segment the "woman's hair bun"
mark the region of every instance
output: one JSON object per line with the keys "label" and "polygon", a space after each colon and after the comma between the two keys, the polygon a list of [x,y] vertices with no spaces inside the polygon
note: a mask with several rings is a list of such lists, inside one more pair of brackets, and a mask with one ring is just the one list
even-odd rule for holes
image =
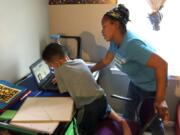
{"label": "woman's hair bun", "polygon": [[123,4],[119,4],[116,8],[117,9],[113,8],[116,10],[119,10],[115,12],[118,12],[121,16],[121,20],[124,24],[128,24],[127,23],[129,20],[129,11]]}
{"label": "woman's hair bun", "polygon": [[129,11],[123,4],[119,4],[118,6],[109,11],[104,15],[106,15],[112,18],[113,19],[120,21],[122,24],[126,25],[129,20]]}

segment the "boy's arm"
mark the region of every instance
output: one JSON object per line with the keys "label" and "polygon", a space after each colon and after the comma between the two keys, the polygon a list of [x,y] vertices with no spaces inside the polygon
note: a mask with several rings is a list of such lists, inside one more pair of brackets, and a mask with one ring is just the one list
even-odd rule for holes
{"label": "boy's arm", "polygon": [[59,90],[61,93],[68,92],[67,89],[67,88],[64,82],[62,77],[59,76],[57,72],[55,72],[56,83],[57,83]]}
{"label": "boy's arm", "polygon": [[65,86],[64,82],[60,79],[58,79],[57,82],[59,90],[61,93],[68,92],[66,87]]}

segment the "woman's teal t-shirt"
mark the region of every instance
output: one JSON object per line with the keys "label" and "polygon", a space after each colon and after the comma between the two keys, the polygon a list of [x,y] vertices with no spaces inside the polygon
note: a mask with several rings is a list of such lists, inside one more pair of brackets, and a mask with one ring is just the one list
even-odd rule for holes
{"label": "woman's teal t-shirt", "polygon": [[147,42],[141,40],[138,36],[133,33],[129,31],[126,32],[128,33],[126,33],[122,43],[118,49],[118,46],[112,40],[110,43],[109,51],[116,55],[115,56],[114,60],[115,64],[122,72],[126,73],[131,81],[136,85],[147,91],[153,91],[153,93],[156,89],[156,84],[155,73],[154,69],[147,67],[146,64],[149,59],[151,55],[154,51]]}

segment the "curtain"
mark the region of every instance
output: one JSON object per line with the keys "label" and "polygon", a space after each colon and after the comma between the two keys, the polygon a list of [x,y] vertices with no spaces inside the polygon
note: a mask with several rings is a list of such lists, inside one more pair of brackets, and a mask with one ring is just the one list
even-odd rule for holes
{"label": "curtain", "polygon": [[166,0],[147,0],[147,1],[150,6],[152,10],[152,11],[149,15],[148,17],[153,27],[153,30],[157,30],[156,31],[160,30],[160,23],[163,17],[162,13],[160,11],[164,5],[164,4]]}

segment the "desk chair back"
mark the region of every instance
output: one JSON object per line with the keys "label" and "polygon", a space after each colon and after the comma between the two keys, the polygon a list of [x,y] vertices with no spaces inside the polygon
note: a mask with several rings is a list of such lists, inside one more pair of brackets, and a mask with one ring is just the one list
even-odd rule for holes
{"label": "desk chair back", "polygon": [[57,43],[65,45],[66,49],[67,49],[68,55],[71,59],[80,58],[81,58],[81,37],[77,36],[73,36],[58,34],[52,34],[48,37],[50,37],[51,40],[52,38],[52,42],[57,42]]}

